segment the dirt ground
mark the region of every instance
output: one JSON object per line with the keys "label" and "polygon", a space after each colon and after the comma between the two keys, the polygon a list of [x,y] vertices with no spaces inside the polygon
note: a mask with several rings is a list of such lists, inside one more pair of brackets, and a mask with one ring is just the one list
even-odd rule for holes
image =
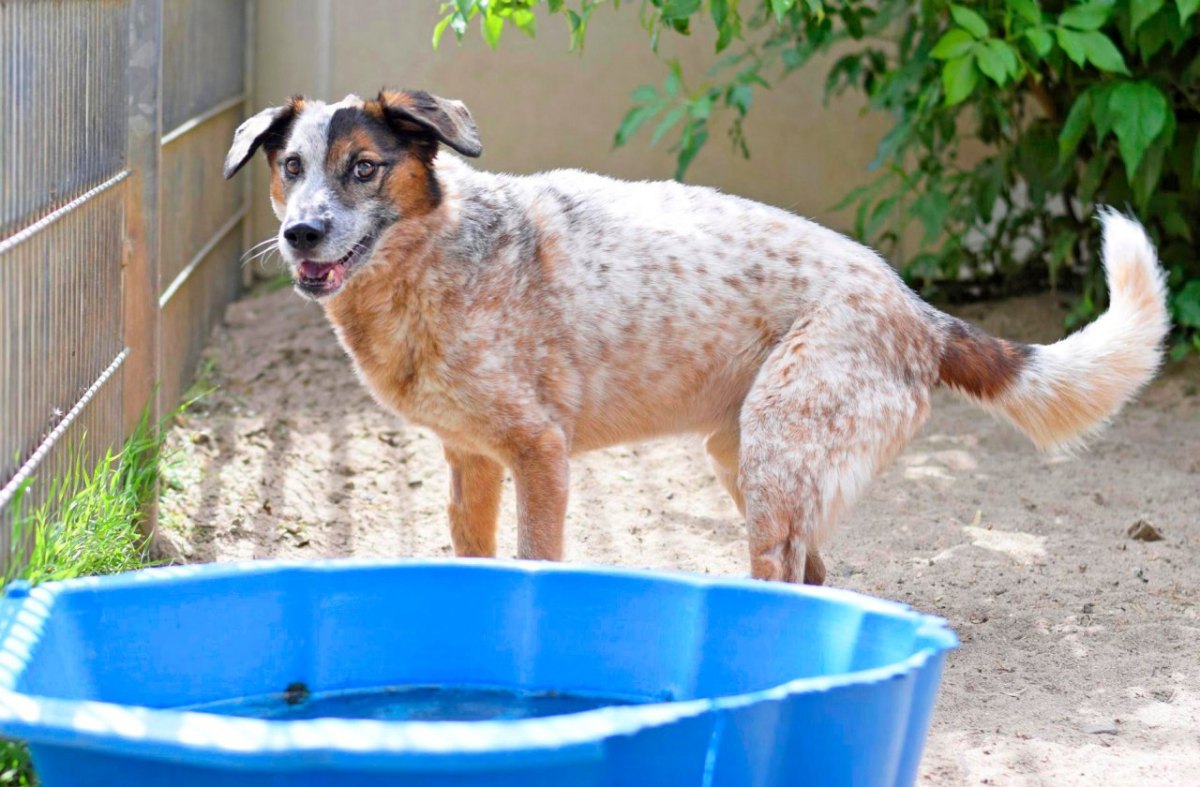
{"label": "dirt ground", "polygon": [[[921,784],[1116,785],[1200,784],[1200,442],[1200,364],[1171,370],[1086,453],[1074,459],[1039,456],[1021,436],[949,394],[939,394],[930,424],[849,516],[826,551],[830,584],[887,597],[948,618],[963,643],[951,656],[923,766]],[[381,411],[361,388],[318,308],[283,290],[236,302],[213,337],[202,377],[218,388],[177,424],[169,440],[176,453],[162,510],[163,529],[189,559],[439,556],[451,553],[443,509],[447,477],[436,438]],[[574,461],[567,541],[569,560],[741,575],[748,571],[743,524],[713,477],[698,438],[687,437],[596,452]],[[1029,341],[1056,337],[1063,312],[1050,296],[971,309],[966,315],[1000,334]],[[508,482],[499,543],[502,557],[515,554],[515,513]],[[1162,540],[1144,543],[1125,532],[1141,519],[1162,531]]]}

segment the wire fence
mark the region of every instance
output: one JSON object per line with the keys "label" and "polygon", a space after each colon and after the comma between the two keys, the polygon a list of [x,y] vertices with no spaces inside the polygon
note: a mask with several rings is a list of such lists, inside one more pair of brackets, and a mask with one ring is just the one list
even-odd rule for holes
{"label": "wire fence", "polygon": [[77,459],[87,466],[122,441],[147,408],[153,418],[175,405],[185,390],[211,326],[242,286],[238,263],[244,245],[245,185],[223,181],[220,168],[230,139],[246,108],[254,0],[0,0],[0,515],[0,564],[9,555],[15,498],[26,508],[41,502],[51,480]]}

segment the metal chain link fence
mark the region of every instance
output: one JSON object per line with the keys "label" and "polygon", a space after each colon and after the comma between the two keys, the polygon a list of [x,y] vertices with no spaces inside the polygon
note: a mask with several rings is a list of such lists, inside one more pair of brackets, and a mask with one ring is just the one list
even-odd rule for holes
{"label": "metal chain link fence", "polygon": [[107,448],[118,446],[147,408],[153,418],[176,404],[185,390],[212,324],[240,290],[246,186],[222,180],[221,167],[227,145],[246,108],[253,0],[0,0],[0,563],[9,556],[15,497],[28,509],[44,499],[50,483],[70,462],[95,463]]}

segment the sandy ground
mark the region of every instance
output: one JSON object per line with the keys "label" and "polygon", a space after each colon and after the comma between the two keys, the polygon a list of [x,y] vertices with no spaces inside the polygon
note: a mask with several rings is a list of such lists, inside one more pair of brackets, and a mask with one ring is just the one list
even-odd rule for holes
{"label": "sandy ground", "polygon": [[[900,600],[948,618],[963,644],[950,658],[921,776],[923,784],[1112,785],[1200,784],[1200,402],[1197,365],[1171,371],[1087,453],[1076,459],[1038,456],[1019,435],[950,395],[938,395],[933,420],[842,525],[826,552],[830,584]],[[236,302],[212,340],[203,376],[219,388],[177,424],[170,441],[176,452],[162,509],[163,529],[192,560],[286,557],[448,555],[451,549],[443,512],[447,475],[436,438],[381,411],[359,386],[319,309],[285,290]],[[569,560],[738,575],[748,571],[743,525],[712,475],[698,439],[689,437],[600,451],[574,461],[568,532]],[[1032,340],[1055,337],[1062,313],[1050,297],[978,308],[969,316],[1002,335]],[[508,482],[500,539],[501,556],[515,553],[514,505]],[[1151,543],[1130,539],[1125,530],[1141,518],[1160,529],[1164,539]]]}

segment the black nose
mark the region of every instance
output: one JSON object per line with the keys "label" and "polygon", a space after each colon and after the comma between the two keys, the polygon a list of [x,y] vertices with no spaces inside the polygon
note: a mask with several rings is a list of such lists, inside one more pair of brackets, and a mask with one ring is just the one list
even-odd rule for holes
{"label": "black nose", "polygon": [[308,250],[314,248],[326,235],[326,226],[323,221],[315,219],[304,222],[297,222],[285,227],[283,234],[289,245],[295,250]]}

